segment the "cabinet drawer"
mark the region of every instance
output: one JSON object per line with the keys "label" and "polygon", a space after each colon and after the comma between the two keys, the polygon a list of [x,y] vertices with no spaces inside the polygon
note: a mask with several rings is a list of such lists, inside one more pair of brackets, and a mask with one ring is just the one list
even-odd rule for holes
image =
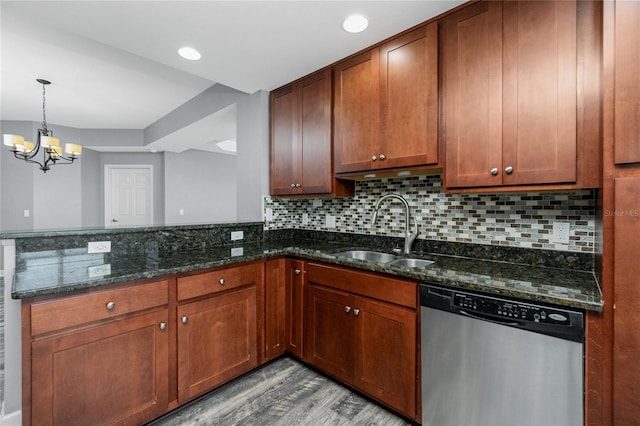
{"label": "cabinet drawer", "polygon": [[31,305],[31,334],[36,335],[80,325],[167,304],[168,300],[168,280],[136,285],[130,287],[96,292],[46,301],[36,302]]}
{"label": "cabinet drawer", "polygon": [[177,292],[178,300],[184,300],[243,286],[253,284],[257,282],[260,275],[261,263],[248,264],[248,265],[225,268],[209,272],[188,276],[178,278]]}

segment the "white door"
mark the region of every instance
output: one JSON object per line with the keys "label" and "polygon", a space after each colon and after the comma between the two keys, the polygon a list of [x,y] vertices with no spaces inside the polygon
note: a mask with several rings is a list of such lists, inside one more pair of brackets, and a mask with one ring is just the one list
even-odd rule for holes
{"label": "white door", "polygon": [[122,226],[140,226],[153,224],[153,198],[152,165],[105,165],[105,227]]}

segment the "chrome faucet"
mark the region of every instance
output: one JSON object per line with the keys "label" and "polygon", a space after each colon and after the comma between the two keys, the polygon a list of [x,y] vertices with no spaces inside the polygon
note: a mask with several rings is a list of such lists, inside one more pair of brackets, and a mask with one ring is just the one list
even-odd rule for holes
{"label": "chrome faucet", "polygon": [[410,208],[408,203],[405,198],[400,195],[391,193],[384,195],[378,199],[375,203],[371,221],[372,225],[375,225],[376,220],[380,205],[382,201],[392,198],[400,201],[404,204],[405,208],[405,233],[404,254],[409,254],[411,250],[411,247],[418,234],[418,230],[417,219],[414,219],[414,229],[412,233],[410,230]]}

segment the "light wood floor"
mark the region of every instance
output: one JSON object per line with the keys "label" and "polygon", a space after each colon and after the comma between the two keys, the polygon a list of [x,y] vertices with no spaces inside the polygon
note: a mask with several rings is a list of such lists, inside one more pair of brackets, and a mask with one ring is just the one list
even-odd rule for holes
{"label": "light wood floor", "polygon": [[202,425],[231,426],[229,425],[316,425],[406,425],[410,424],[367,399],[334,382],[292,358],[281,358],[257,370],[206,395],[200,399],[161,418],[150,424],[155,426]]}

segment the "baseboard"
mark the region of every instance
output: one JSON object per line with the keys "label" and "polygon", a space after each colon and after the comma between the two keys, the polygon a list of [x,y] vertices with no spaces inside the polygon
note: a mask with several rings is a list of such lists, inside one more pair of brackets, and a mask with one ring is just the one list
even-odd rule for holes
{"label": "baseboard", "polygon": [[15,411],[11,413],[4,415],[0,419],[0,426],[21,426],[22,424],[22,414],[20,409],[19,411]]}

